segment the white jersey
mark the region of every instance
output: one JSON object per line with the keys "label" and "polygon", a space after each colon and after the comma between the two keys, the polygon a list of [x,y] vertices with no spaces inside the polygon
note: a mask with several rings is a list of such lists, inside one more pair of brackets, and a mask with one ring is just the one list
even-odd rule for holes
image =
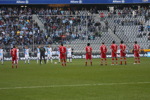
{"label": "white jersey", "polygon": [[19,49],[17,49],[17,58],[19,58]]}
{"label": "white jersey", "polygon": [[43,47],[45,48],[45,55],[47,55],[47,47]]}
{"label": "white jersey", "polygon": [[3,55],[3,49],[0,49],[0,56],[2,59]]}
{"label": "white jersey", "polygon": [[52,55],[52,48],[47,48],[47,53],[48,55]]}
{"label": "white jersey", "polygon": [[67,55],[70,56],[71,56],[72,50],[71,48],[67,48]]}
{"label": "white jersey", "polygon": [[57,54],[60,58],[60,51],[58,49]]}
{"label": "white jersey", "polygon": [[37,48],[37,54],[41,55],[40,54],[40,50],[41,49]]}
{"label": "white jersey", "polygon": [[25,49],[25,53],[24,51],[25,56],[29,56],[29,49]]}
{"label": "white jersey", "polygon": [[40,59],[40,50],[41,49],[37,48],[37,59]]}

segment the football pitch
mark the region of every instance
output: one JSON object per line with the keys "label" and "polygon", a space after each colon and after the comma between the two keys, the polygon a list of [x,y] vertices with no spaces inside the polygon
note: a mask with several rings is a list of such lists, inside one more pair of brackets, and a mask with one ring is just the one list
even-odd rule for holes
{"label": "football pitch", "polygon": [[117,65],[111,66],[111,59],[108,59],[108,66],[99,66],[100,59],[93,59],[93,66],[84,66],[85,59],[73,59],[73,63],[67,63],[67,67],[61,67],[60,63],[56,64],[52,63],[44,64],[40,65],[35,63],[37,62],[32,60],[30,64],[26,64],[22,61],[19,62],[19,69],[13,68],[12,70],[10,61],[4,62],[4,65],[0,65],[0,100],[150,100],[150,58],[141,58],[141,64],[133,65],[133,58],[127,58],[127,65]]}

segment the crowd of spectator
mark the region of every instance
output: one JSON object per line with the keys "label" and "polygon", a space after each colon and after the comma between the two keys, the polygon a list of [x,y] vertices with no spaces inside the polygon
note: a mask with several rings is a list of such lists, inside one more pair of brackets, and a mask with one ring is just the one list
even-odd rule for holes
{"label": "crowd of spectator", "polygon": [[[101,12],[99,13],[101,18],[105,19],[104,24],[106,25],[102,25],[100,21],[96,21],[94,16],[92,15],[94,14],[98,14],[98,12],[97,8],[88,9],[84,8],[77,9],[69,7],[63,8],[56,8],[44,7],[46,8],[38,7],[40,8],[34,7],[23,7],[25,8],[17,7],[7,7],[3,6],[5,7],[0,7],[0,44],[5,45],[21,45],[42,44],[50,44],[62,42],[65,43],[71,43],[72,40],[77,39],[83,39],[94,40],[96,36],[101,36],[102,32],[104,31],[108,31],[109,25],[109,23],[107,19],[104,18],[111,18],[118,16],[116,17],[122,18],[129,17],[133,18],[137,18],[137,16],[144,16],[145,20],[148,20],[148,17],[150,17],[150,13],[148,9],[146,8],[137,9],[133,9],[129,7],[126,7],[120,10],[118,9],[111,11],[108,10],[107,13]],[[119,24],[123,26],[126,25],[143,25],[145,22],[136,19],[130,20],[126,20],[115,19],[114,22]],[[44,25],[44,29],[40,29],[40,27],[33,17],[32,15],[37,15],[40,20],[43,24]]]}

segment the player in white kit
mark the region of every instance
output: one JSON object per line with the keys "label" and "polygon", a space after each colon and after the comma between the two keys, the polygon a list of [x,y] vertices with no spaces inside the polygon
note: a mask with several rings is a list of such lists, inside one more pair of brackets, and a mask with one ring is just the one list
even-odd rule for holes
{"label": "player in white kit", "polygon": [[60,62],[60,56],[59,47],[58,45],[57,51],[58,59],[59,64]]}
{"label": "player in white kit", "polygon": [[30,58],[29,53],[29,49],[26,45],[24,53],[25,55],[25,65],[27,60],[29,65],[30,63]]}
{"label": "player in white kit", "polygon": [[37,49],[37,63],[38,65],[38,61],[40,60],[40,48],[39,50],[40,46],[38,46]]}
{"label": "player in white kit", "polygon": [[48,63],[50,59],[52,64],[53,61],[52,56],[52,48],[49,46],[48,45],[47,52],[47,61]]}
{"label": "player in white kit", "polygon": [[68,45],[67,52],[67,62],[72,62],[72,48],[69,46]]}
{"label": "player in white kit", "polygon": [[0,56],[1,64],[3,64],[3,52],[4,54],[2,47],[0,47]]}
{"label": "player in white kit", "polygon": [[16,47],[17,51],[17,63],[18,65],[19,57],[19,49],[20,48]]}

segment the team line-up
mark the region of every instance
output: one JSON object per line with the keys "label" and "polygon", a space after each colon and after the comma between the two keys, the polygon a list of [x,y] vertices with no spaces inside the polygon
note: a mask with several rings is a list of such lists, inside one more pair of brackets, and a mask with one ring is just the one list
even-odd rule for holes
{"label": "team line-up", "polygon": [[[118,65],[117,51],[119,47],[120,51],[120,65],[125,64],[125,65],[127,64],[126,57],[126,46],[123,41],[121,41],[119,46],[118,47],[116,43],[115,45],[115,41],[112,41],[112,44],[110,45],[112,61],[111,65]],[[58,52],[59,59],[58,59],[62,66],[66,66],[66,62],[72,62],[72,49],[69,45],[67,48],[62,44],[58,47]],[[46,65],[45,52],[47,52],[47,63],[50,59],[52,64],[53,61],[52,56],[52,49],[49,45],[47,49],[42,46],[38,46],[37,51],[37,64],[40,59],[40,64],[42,64],[42,59],[44,59],[44,62]],[[12,59],[12,68],[14,68],[14,66],[18,67],[19,53],[19,49],[16,47],[14,45],[10,52]],[[107,65],[106,52],[107,54],[107,48],[104,42],[103,41],[100,47],[100,56],[101,58],[100,65]],[[140,54],[140,47],[138,43],[137,45],[137,41],[135,41],[133,46],[134,60],[134,64],[140,64],[140,57],[139,52]],[[86,57],[85,66],[89,65],[88,64],[88,59],[90,62],[91,67],[92,65],[92,46],[91,48],[90,43],[87,43],[87,46],[85,47],[86,55],[85,53]],[[30,63],[29,50],[30,49],[26,46],[24,51],[25,59],[25,64],[26,64],[28,60],[28,64]],[[3,65],[3,50],[1,46],[0,48],[0,59]]]}

